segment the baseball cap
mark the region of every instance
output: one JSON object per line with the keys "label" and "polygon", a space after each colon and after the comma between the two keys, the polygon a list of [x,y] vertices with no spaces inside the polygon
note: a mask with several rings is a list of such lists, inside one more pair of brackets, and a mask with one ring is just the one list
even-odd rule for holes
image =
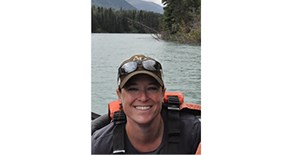
{"label": "baseball cap", "polygon": [[138,55],[134,55],[128,59],[122,62],[118,70],[118,84],[120,89],[124,87],[124,86],[128,81],[130,79],[134,76],[140,74],[144,74],[148,75],[152,77],[163,87],[164,87],[162,66],[161,65],[158,61],[152,58],[141,54],[136,54]]}

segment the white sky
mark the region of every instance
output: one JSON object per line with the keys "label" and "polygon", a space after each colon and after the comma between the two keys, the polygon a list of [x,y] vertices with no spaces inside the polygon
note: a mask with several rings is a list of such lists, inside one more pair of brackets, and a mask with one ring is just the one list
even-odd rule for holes
{"label": "white sky", "polygon": [[146,1],[150,1],[158,4],[162,6],[164,5],[160,2],[163,0],[143,0]]}

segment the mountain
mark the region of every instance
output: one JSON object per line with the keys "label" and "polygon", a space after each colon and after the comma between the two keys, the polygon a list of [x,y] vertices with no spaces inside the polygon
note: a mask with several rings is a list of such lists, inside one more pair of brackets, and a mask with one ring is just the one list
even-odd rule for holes
{"label": "mountain", "polygon": [[137,10],[137,9],[126,1],[124,0],[92,0],[92,5],[99,6],[97,7],[111,8],[118,9],[122,8],[124,10]]}
{"label": "mountain", "polygon": [[155,3],[151,2],[149,2],[141,0],[126,0],[126,1],[139,10],[151,11],[154,12],[158,13],[163,14],[163,7]]}

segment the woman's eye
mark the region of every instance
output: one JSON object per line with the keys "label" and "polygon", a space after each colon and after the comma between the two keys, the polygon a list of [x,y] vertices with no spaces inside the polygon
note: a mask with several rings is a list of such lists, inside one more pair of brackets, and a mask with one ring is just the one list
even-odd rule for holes
{"label": "woman's eye", "polygon": [[157,87],[149,87],[148,90],[156,91],[160,88]]}
{"label": "woman's eye", "polygon": [[127,91],[138,91],[138,88],[130,87],[131,88],[127,88]]}

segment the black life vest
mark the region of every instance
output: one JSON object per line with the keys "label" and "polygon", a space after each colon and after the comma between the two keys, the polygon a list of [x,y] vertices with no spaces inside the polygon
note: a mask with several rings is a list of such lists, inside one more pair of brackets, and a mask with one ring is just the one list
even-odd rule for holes
{"label": "black life vest", "polygon": [[[184,103],[184,95],[180,92],[166,92],[164,98],[164,102],[163,106],[167,108],[168,138],[168,146],[166,152],[171,153],[176,153],[179,147],[180,129],[180,122],[179,124],[180,116],[180,111],[185,111],[194,115],[198,116],[200,120],[201,114],[201,107],[199,104],[189,103]],[[97,118],[92,121],[92,133],[108,124],[112,121],[115,125],[113,133],[113,153],[116,154],[125,153],[125,130],[126,116],[122,110],[120,110],[121,106],[120,100],[116,100],[109,103],[108,106],[108,114],[103,115]]]}

